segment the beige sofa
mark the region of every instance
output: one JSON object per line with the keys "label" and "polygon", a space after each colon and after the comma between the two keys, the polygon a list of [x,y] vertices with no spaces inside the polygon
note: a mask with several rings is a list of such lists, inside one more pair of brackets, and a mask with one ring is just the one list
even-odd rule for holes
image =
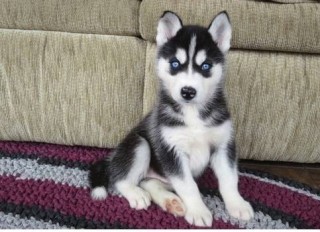
{"label": "beige sofa", "polygon": [[113,147],[151,108],[155,98],[156,88],[156,78],[154,70],[155,52],[155,36],[157,20],[165,9],[177,12],[185,23],[208,25],[215,14],[223,9],[228,11],[233,27],[232,48],[228,56],[228,67],[226,84],[228,99],[235,126],[239,154],[241,158],[260,160],[273,160],[314,163],[320,161],[320,2],[315,0],[280,0],[276,1],[234,0],[90,0],[47,1],[37,0],[0,0],[0,140],[34,141],[73,145],[84,145],[104,147]]}

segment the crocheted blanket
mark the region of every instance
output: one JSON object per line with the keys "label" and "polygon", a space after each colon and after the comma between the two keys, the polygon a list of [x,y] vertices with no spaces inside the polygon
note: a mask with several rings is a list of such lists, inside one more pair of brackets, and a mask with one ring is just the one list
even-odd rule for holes
{"label": "crocheted blanket", "polygon": [[[146,210],[137,211],[130,208],[128,202],[123,198],[111,192],[105,201],[95,201],[90,198],[88,183],[88,169],[91,163],[108,155],[111,149],[65,146],[49,144],[14,142],[0,142],[0,228],[136,228],[196,228],[191,226],[181,217],[176,217],[163,211],[157,206],[153,204]],[[217,188],[217,181],[211,171],[207,170],[198,182],[205,203],[213,213],[214,217],[212,228],[309,228],[320,228],[320,191],[307,186],[263,173],[240,169],[239,189],[242,195],[250,201],[255,211],[255,217],[249,221],[240,221],[230,217],[226,211],[221,197]]]}

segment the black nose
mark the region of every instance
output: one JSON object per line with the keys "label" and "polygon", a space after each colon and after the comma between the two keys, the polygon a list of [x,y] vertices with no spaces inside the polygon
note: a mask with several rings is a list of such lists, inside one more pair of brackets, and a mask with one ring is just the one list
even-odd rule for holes
{"label": "black nose", "polygon": [[190,100],[194,98],[196,94],[196,90],[194,88],[190,87],[183,87],[181,90],[181,96],[186,100]]}

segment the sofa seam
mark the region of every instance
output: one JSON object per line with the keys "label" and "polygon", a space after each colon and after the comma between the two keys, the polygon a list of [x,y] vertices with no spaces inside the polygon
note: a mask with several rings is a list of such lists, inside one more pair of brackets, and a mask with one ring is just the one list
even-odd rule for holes
{"label": "sofa seam", "polygon": [[146,112],[145,113],[146,108],[145,103],[146,93],[146,89],[147,73],[147,53],[149,45],[147,41],[143,41],[146,43],[145,50],[145,58],[144,77],[143,86],[142,103],[142,113],[141,118],[143,118],[143,116],[144,116]]}
{"label": "sofa seam", "polygon": [[74,34],[89,35],[93,35],[110,36],[128,37],[134,37],[145,41],[146,40],[141,37],[140,36],[140,32],[137,34],[124,34],[126,33],[118,34],[115,33],[109,34],[94,33],[80,32],[63,31],[59,30],[51,30],[33,29],[13,28],[6,28],[0,27],[0,30],[17,31],[35,32],[44,32],[61,33]]}

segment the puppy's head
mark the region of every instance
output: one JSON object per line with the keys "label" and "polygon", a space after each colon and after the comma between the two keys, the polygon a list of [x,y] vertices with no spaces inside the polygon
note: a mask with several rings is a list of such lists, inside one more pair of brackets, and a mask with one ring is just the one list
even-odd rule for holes
{"label": "puppy's head", "polygon": [[157,61],[157,73],[162,85],[174,100],[182,104],[204,104],[207,99],[213,94],[221,81],[223,77],[223,70],[225,55],[230,48],[231,32],[231,26],[227,12],[220,12],[213,20],[208,28],[197,26],[184,26],[179,16],[172,12],[166,11],[160,19],[158,23],[156,40],[158,52]]}

